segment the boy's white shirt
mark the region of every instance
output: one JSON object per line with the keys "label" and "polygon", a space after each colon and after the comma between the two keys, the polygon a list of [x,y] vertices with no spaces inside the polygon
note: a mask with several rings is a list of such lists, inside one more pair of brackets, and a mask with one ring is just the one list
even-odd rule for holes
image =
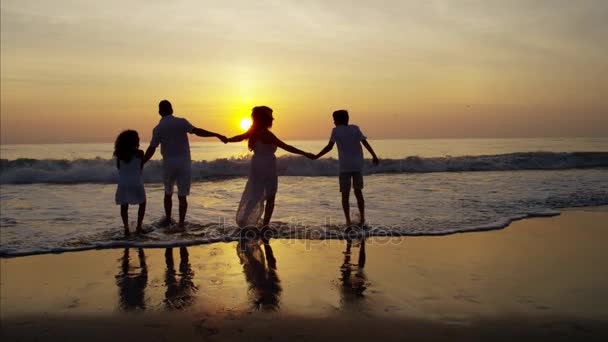
{"label": "boy's white shirt", "polygon": [[361,141],[366,139],[366,138],[357,125],[337,125],[332,131],[330,141],[336,143],[338,148],[339,162],[339,167],[340,173],[349,172],[361,172],[363,165],[363,153],[361,143]]}

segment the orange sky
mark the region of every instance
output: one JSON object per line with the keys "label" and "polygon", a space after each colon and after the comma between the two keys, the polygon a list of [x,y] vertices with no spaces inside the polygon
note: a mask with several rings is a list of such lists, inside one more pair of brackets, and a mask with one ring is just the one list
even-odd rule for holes
{"label": "orange sky", "polygon": [[187,118],[195,125],[229,135],[240,132],[239,122],[254,105],[267,105],[275,109],[275,132],[284,139],[327,138],[332,125],[331,111],[342,108],[350,109],[352,122],[360,124],[370,138],[606,136],[608,129],[608,20],[608,1],[530,0],[397,1],[265,1],[66,1],[2,0],[1,5],[1,143],[109,142],[124,128],[137,129],[146,141],[158,119],[157,104],[162,98],[172,100],[176,114]]}

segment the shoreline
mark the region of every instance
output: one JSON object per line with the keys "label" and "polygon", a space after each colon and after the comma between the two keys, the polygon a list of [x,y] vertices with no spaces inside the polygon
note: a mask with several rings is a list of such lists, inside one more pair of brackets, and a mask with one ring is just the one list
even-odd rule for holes
{"label": "shoreline", "polygon": [[[458,234],[487,232],[507,229],[515,222],[523,220],[538,218],[545,218],[559,216],[565,211],[580,210],[587,208],[598,210],[608,209],[608,205],[598,205],[596,206],[572,207],[553,209],[549,209],[545,212],[541,212],[524,214],[488,224],[484,226],[450,231],[443,231],[435,233],[400,233],[389,231],[385,231],[380,228],[376,228],[353,234],[335,235],[336,234],[314,237],[309,236],[303,237],[299,236],[287,237],[280,236],[271,238],[278,240],[310,240],[314,241],[355,239],[359,238],[384,237],[435,237],[448,236]],[[239,236],[227,237],[193,240],[165,243],[166,242],[155,243],[151,242],[123,241],[108,242],[102,245],[75,247],[55,248],[51,250],[28,252],[12,252],[0,251],[0,259],[5,259],[41,255],[49,255],[90,251],[127,248],[169,248],[186,247],[234,242],[239,240]]]}

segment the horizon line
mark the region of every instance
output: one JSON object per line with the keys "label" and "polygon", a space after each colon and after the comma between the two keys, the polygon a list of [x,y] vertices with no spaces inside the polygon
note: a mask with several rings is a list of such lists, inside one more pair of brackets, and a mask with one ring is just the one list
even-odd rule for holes
{"label": "horizon line", "polygon": [[[370,140],[375,141],[398,140],[501,140],[524,139],[608,139],[608,136],[515,136],[513,137],[427,137],[405,138],[390,137],[384,138],[367,138]],[[6,143],[0,142],[0,146],[11,145],[60,145],[93,144],[110,144],[114,143],[112,139],[108,141],[64,142],[28,142]],[[292,138],[282,140],[297,141],[326,141],[327,138]],[[215,141],[204,140],[202,141],[198,140],[189,142],[194,143],[219,143]],[[140,141],[144,145],[150,142],[148,141]]]}

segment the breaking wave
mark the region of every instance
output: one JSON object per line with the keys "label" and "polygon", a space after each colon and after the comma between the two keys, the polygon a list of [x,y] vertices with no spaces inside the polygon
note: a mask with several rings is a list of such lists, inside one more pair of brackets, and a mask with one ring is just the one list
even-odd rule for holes
{"label": "breaking wave", "polygon": [[[518,152],[506,154],[474,156],[444,157],[427,157],[412,156],[401,159],[383,159],[378,167],[372,167],[370,161],[366,161],[364,174],[385,173],[419,173],[442,172],[492,171],[535,170],[551,170],[608,167],[608,152]],[[0,184],[22,184],[45,183],[72,184],[85,183],[114,183],[118,179],[114,160],[98,158],[93,159],[58,160],[54,159],[32,159],[0,160]],[[210,161],[192,161],[192,180],[200,181],[247,176],[250,158],[218,159]],[[332,176],[336,174],[338,166],[337,160],[332,158],[313,161],[302,157],[285,156],[277,158],[279,174],[285,176]],[[144,168],[144,180],[149,183],[158,183],[162,181],[161,161],[152,160]]]}

